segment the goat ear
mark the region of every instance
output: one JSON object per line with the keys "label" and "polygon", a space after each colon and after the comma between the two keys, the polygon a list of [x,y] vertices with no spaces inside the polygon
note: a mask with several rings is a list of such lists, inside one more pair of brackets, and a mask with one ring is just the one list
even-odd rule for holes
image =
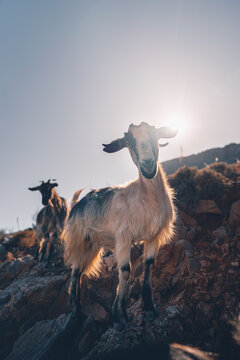
{"label": "goat ear", "polygon": [[169,143],[167,141],[166,143],[160,144],[159,143],[159,147],[164,147],[168,145]]}
{"label": "goat ear", "polygon": [[39,190],[40,186],[36,186],[38,187],[31,187],[27,188],[31,191],[34,191]]}
{"label": "goat ear", "polygon": [[159,138],[171,138],[176,136],[178,132],[178,130],[168,127],[162,127],[157,129],[156,130],[158,139]]}
{"label": "goat ear", "polygon": [[58,185],[58,183],[52,183],[51,186],[53,187],[57,187]]}
{"label": "goat ear", "polygon": [[106,153],[111,153],[119,151],[128,145],[127,144],[125,137],[123,137],[115,140],[108,144],[101,144],[104,146],[103,151],[108,152]]}

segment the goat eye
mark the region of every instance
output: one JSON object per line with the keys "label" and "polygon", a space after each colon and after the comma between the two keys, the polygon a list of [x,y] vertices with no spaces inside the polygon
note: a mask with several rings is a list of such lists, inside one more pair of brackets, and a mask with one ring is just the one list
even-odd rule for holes
{"label": "goat eye", "polygon": [[149,151],[149,150],[148,146],[144,143],[142,143],[141,146],[142,150],[144,153],[148,153]]}

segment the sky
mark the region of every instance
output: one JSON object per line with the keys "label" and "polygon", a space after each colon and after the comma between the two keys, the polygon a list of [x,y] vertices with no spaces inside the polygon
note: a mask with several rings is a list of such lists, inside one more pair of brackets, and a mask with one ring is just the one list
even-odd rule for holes
{"label": "sky", "polygon": [[137,177],[137,169],[131,159],[127,149],[114,154],[103,153],[102,144],[123,136],[131,123],[138,124],[144,121],[157,127],[170,124],[179,128],[178,136],[170,141],[168,146],[160,149],[159,162],[180,156],[181,145],[185,156],[211,148],[224,146],[232,142],[239,143],[240,123],[240,1],[232,0],[117,0],[0,0],[0,200],[0,229],[15,231],[29,227],[34,223],[37,211],[42,208],[40,192],[30,192],[27,187],[38,185],[40,180],[57,179],[59,194],[68,200],[77,189],[84,188],[85,193],[91,189],[124,183]]}

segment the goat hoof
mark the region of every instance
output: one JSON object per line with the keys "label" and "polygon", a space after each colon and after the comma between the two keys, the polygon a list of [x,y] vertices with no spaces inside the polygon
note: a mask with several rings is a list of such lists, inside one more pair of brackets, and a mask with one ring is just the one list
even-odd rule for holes
{"label": "goat hoof", "polygon": [[159,312],[154,304],[153,307],[151,309],[145,310],[146,318],[146,319],[151,321],[155,319],[155,318],[159,316]]}
{"label": "goat hoof", "polygon": [[113,324],[113,328],[118,332],[127,328],[127,324],[125,320],[124,320],[120,322],[114,322]]}
{"label": "goat hoof", "polygon": [[156,314],[155,311],[150,310],[145,312],[146,318],[148,320],[152,321],[156,318]]}
{"label": "goat hoof", "polygon": [[40,254],[39,258],[39,262],[41,262],[42,263],[44,259],[44,258],[43,254]]}
{"label": "goat hoof", "polygon": [[72,310],[70,310],[69,313],[71,318],[75,320],[79,318],[80,316],[80,312]]}
{"label": "goat hoof", "polygon": [[73,300],[69,302],[69,313],[73,314],[71,315],[76,317],[79,316],[80,312],[81,312],[80,309],[80,305],[78,304],[77,303],[75,300]]}

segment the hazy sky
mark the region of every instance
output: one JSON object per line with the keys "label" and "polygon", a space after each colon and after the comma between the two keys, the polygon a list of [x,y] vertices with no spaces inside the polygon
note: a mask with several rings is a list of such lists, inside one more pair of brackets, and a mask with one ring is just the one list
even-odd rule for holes
{"label": "hazy sky", "polygon": [[158,127],[177,120],[180,131],[167,147],[160,150],[160,161],[179,156],[181,144],[185,155],[199,152],[212,147],[223,146],[231,142],[239,142],[240,114],[240,1],[222,0],[151,0],[85,0],[0,0],[0,187],[1,191],[0,228],[15,230],[31,226],[34,214],[41,208],[40,192],[33,193],[27,190],[28,186],[36,186],[41,179],[56,178],[59,184],[58,193],[68,199],[79,188],[101,187],[125,182],[136,177],[137,171],[126,149],[114,154],[103,153],[101,145],[123,135],[130,123],[147,122]]}

